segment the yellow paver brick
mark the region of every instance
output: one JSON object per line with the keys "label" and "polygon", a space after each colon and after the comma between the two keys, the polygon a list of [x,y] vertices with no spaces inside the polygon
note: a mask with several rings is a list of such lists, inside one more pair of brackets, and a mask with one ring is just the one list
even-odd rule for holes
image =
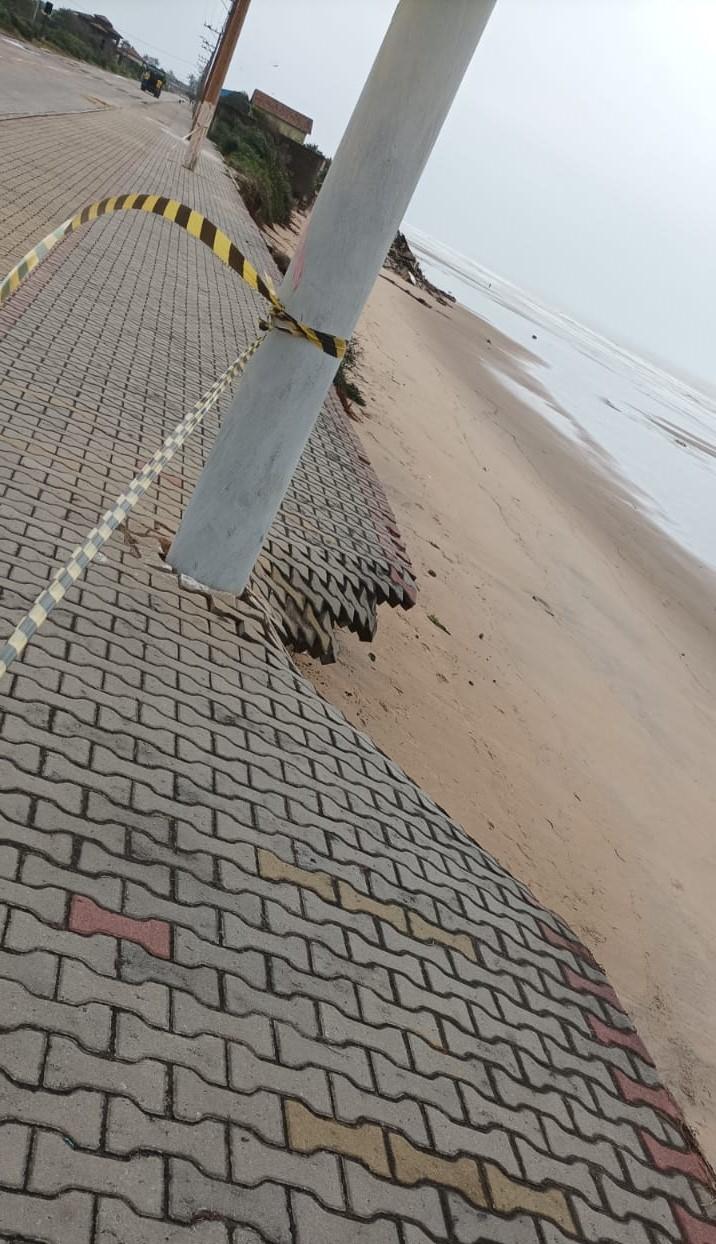
{"label": "yellow paver brick", "polygon": [[375,1174],[387,1178],[391,1177],[383,1131],[378,1125],[365,1123],[359,1126],[351,1126],[315,1115],[298,1101],[291,1100],[286,1103],[289,1144],[294,1151],[311,1153],[321,1149],[353,1158],[361,1162]]}
{"label": "yellow paver brick", "polygon": [[435,941],[454,948],[473,961],[477,961],[477,956],[471,939],[467,933],[453,933],[445,930],[427,921],[417,913],[411,912],[409,918],[411,931],[414,937],[425,942]]}
{"label": "yellow paver brick", "polygon": [[424,1181],[454,1188],[477,1207],[486,1207],[487,1202],[478,1164],[473,1158],[463,1157],[452,1159],[418,1149],[403,1137],[391,1133],[390,1142],[394,1160],[397,1180],[402,1184],[413,1185]]}
{"label": "yellow paver brick", "polygon": [[340,904],[348,911],[363,912],[373,915],[386,921],[402,932],[407,933],[408,929],[405,911],[396,904],[389,904],[383,903],[357,891],[346,882],[340,880],[339,885]]}
{"label": "yellow paver brick", "polygon": [[286,881],[311,890],[317,893],[328,902],[335,902],[335,893],[332,879],[328,874],[321,872],[314,872],[302,869],[284,861],[267,850],[260,847],[258,851],[259,869],[260,875],[266,879],[276,881]]}
{"label": "yellow paver brick", "polygon": [[498,1168],[488,1163],[486,1169],[489,1186],[495,1208],[500,1212],[511,1213],[519,1210],[552,1220],[567,1232],[576,1233],[576,1227],[563,1191],[557,1188],[538,1190],[517,1182],[507,1176]]}

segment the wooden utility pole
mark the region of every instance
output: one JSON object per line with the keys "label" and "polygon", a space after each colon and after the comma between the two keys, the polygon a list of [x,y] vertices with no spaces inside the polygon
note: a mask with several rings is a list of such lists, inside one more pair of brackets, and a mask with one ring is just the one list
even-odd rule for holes
{"label": "wooden utility pole", "polygon": [[195,168],[201,148],[212,121],[228,69],[251,2],[251,0],[232,0],[232,4],[217,46],[208,68],[201,97],[195,115],[194,125],[189,138],[189,151],[184,166],[191,170]]}
{"label": "wooden utility pole", "polygon": [[[496,0],[401,0],[318,197],[299,246],[278,293],[291,316],[316,328],[349,339],[493,8]],[[294,336],[278,331],[270,332],[247,368],[230,413],[225,415],[216,444],[199,480],[167,558],[171,566],[212,588],[240,593],[244,588],[333,379],[339,360]]]}

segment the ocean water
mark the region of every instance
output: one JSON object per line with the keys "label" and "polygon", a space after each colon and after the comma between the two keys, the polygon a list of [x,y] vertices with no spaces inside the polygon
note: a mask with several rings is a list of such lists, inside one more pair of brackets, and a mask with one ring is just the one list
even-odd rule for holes
{"label": "ocean water", "polygon": [[[716,398],[603,337],[564,314],[546,308],[519,289],[460,254],[411,227],[405,232],[428,277],[534,357],[519,366],[525,372],[525,384],[500,370],[498,352],[488,365],[504,386],[584,448],[599,470],[617,477],[640,510],[707,567],[716,571]],[[530,380],[538,383],[538,394],[530,386]]]}

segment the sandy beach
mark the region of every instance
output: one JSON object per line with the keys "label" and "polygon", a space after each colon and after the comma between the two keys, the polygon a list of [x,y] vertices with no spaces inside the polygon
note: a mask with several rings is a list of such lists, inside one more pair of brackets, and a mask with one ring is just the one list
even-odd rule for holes
{"label": "sandy beach", "polygon": [[301,657],[301,669],[483,845],[574,926],[605,967],[711,1161],[716,1161],[716,983],[712,953],[716,932],[712,885],[716,855],[712,759],[715,741],[713,576],[647,522],[619,482],[595,471],[578,448],[502,388],[492,369],[517,374],[525,353],[465,309],[421,304],[392,273],[378,280],[359,327],[361,386],[369,402],[359,433],[387,491],[418,574],[420,596],[412,612],[381,610],[377,639],[369,646],[343,633],[339,663],[325,667]]}

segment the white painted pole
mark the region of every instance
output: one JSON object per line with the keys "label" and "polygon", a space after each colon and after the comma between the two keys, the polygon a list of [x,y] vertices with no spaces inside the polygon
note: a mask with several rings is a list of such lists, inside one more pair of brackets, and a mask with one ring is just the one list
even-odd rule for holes
{"label": "white painted pole", "polygon": [[[318,197],[306,231],[278,292],[293,317],[331,334],[350,338],[496,0],[401,0]],[[192,496],[167,559],[174,568],[213,588],[242,592],[304,448],[336,370],[336,361],[307,342],[273,331],[257,353],[241,381],[236,400],[224,420],[217,443]]]}

